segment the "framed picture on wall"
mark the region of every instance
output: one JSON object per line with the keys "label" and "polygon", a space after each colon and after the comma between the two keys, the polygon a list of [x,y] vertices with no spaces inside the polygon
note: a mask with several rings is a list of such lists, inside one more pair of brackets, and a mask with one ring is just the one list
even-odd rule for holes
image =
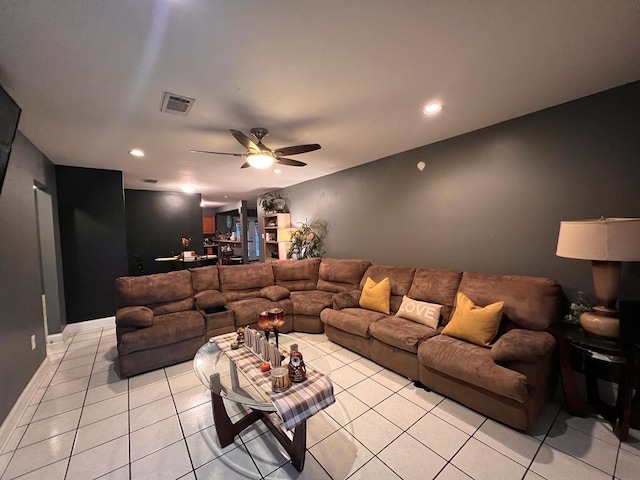
{"label": "framed picture on wall", "polygon": [[1,193],[7,169],[13,141],[16,133],[21,110],[4,89],[0,85],[0,193]]}

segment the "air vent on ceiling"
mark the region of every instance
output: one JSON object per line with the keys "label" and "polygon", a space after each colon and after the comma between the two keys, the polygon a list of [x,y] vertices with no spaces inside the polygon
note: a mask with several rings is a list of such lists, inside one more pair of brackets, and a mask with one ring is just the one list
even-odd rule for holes
{"label": "air vent on ceiling", "polygon": [[167,113],[179,115],[188,115],[195,101],[195,99],[167,92],[163,92],[161,107],[160,111]]}
{"label": "air vent on ceiling", "polygon": [[156,184],[158,183],[158,180],[156,179],[143,179],[144,184],[145,183]]}

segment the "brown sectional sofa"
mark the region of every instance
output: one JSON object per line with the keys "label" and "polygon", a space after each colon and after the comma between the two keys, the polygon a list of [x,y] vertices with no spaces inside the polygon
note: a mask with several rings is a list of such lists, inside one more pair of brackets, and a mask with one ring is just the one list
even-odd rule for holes
{"label": "brown sectional sofa", "polygon": [[[190,359],[209,336],[230,332],[243,325],[257,325],[258,312],[275,307],[283,308],[287,318],[281,331],[324,332],[330,340],[499,421],[522,430],[530,429],[548,398],[555,343],[553,337],[544,330],[559,318],[564,304],[564,296],[557,282],[539,277],[491,275],[450,270],[374,265],[367,261],[348,259],[306,259],[237,266],[205,267],[165,274],[119,278],[116,283],[118,310],[116,316],[120,375],[128,376]],[[452,316],[457,291],[463,292],[480,307],[500,300],[505,303],[500,329],[491,347],[482,347],[439,333]],[[413,299],[442,305],[440,322],[437,329],[396,316],[404,295]],[[368,276],[377,282],[388,276],[391,286],[390,315],[359,307],[360,294]]]}
{"label": "brown sectional sofa", "polygon": [[[544,331],[560,317],[564,301],[564,295],[559,285],[550,279],[525,276],[491,275],[447,270],[417,269],[372,265],[364,275],[360,290],[368,276],[377,282],[388,276],[391,282],[390,315],[362,309],[358,305],[359,291],[334,296],[334,309],[321,312],[321,318],[325,325],[325,333],[331,341],[356,351],[380,364],[501,422],[522,430],[531,429],[548,398],[555,343],[552,335]],[[439,333],[451,318],[457,291],[465,293],[476,305],[485,306],[498,301],[505,301],[503,316],[498,334],[490,349]],[[413,299],[443,305],[439,327],[436,329],[396,316],[403,294]]]}

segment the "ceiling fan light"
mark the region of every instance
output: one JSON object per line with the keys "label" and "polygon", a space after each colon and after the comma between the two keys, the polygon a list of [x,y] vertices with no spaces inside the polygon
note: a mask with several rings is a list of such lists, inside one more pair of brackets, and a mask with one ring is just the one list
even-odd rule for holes
{"label": "ceiling fan light", "polygon": [[439,113],[442,109],[443,107],[441,103],[437,102],[433,102],[428,104],[423,108],[423,114],[428,115],[433,115]]}
{"label": "ceiling fan light", "polygon": [[257,169],[266,169],[272,166],[274,162],[273,156],[266,153],[249,153],[246,158],[250,166]]}

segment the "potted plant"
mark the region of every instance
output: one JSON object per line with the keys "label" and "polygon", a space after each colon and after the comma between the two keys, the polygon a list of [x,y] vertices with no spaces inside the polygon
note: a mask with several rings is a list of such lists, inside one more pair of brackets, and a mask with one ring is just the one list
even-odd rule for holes
{"label": "potted plant", "polygon": [[327,222],[323,220],[312,220],[314,221],[297,222],[300,226],[291,233],[291,244],[287,254],[287,258],[303,259],[307,258],[322,257],[325,253],[323,249],[324,240],[329,232],[327,228]]}
{"label": "potted plant", "polygon": [[260,198],[260,204],[262,208],[265,212],[269,212],[274,210],[275,206],[275,198],[273,194],[271,193],[264,193]]}

